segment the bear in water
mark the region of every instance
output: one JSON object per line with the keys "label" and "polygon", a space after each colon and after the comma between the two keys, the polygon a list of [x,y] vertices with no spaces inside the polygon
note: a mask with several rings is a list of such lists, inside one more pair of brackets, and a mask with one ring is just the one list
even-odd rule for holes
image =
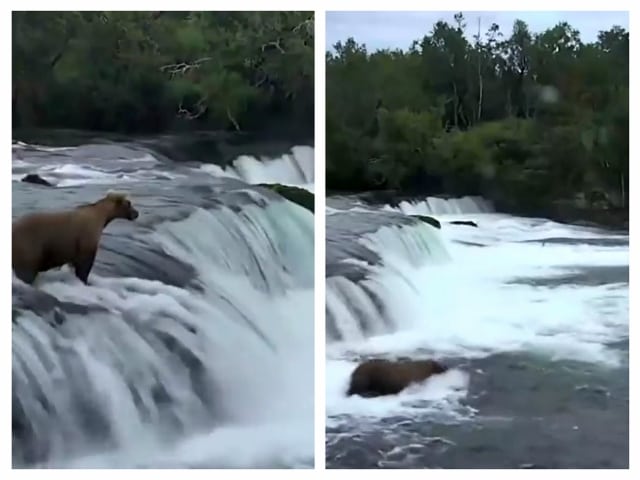
{"label": "bear in water", "polygon": [[400,360],[394,361],[382,359],[372,359],[358,365],[351,375],[350,383],[347,395],[359,395],[363,397],[373,397],[397,394],[413,383],[419,383],[433,375],[446,372],[448,368],[433,360]]}
{"label": "bear in water", "polygon": [[32,284],[39,273],[69,264],[74,268],[76,277],[86,284],[93,264],[103,229],[113,220],[117,218],[135,220],[139,214],[124,194],[111,193],[94,203],[80,206],[69,211],[35,213],[27,215],[15,221],[12,226],[12,267],[17,277],[28,284]]}

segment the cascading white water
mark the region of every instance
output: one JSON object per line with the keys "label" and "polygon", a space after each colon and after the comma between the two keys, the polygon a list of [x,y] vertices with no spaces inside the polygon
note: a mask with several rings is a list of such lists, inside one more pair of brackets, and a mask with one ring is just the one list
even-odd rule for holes
{"label": "cascading white water", "polygon": [[105,157],[87,155],[92,145],[56,150],[14,146],[13,178],[17,180],[30,171],[40,173],[62,189],[14,183],[14,217],[28,211],[68,207],[104,194],[105,185],[112,189],[123,180],[142,216],[136,223],[113,223],[105,230],[89,285],[82,284],[67,267],[39,275],[34,289],[13,278],[14,299],[12,337],[13,467],[245,467],[309,467],[313,465],[313,317],[313,214],[273,193],[230,179],[209,178],[190,167],[145,155],[127,145],[96,147]]}
{"label": "cascading white water", "polygon": [[[408,264],[421,265],[428,263],[433,264],[447,260],[448,255],[434,226],[419,222],[414,224],[397,226],[384,226],[374,233],[365,235],[358,241],[368,248],[378,253],[385,252],[384,264],[368,267],[369,274],[358,283],[342,276],[328,277],[326,284],[326,308],[329,325],[328,338],[346,340],[355,340],[399,329],[407,322],[401,312],[390,311],[388,306],[394,303],[392,299],[402,291],[415,292],[417,287],[403,271],[395,268],[388,260],[393,257],[402,257]],[[353,262],[350,258],[344,262]]]}
{"label": "cascading white water", "polygon": [[[338,275],[327,278],[327,328],[328,332],[327,359],[327,425],[335,427],[345,422],[345,415],[359,418],[358,423],[362,428],[366,419],[421,414],[432,408],[441,413],[446,411],[458,420],[475,416],[474,409],[459,409],[468,385],[469,372],[453,369],[439,378],[408,390],[393,398],[366,399],[345,396],[350,373],[361,356],[452,358],[482,358],[501,352],[526,351],[549,357],[613,366],[623,361],[624,353],[610,344],[628,337],[628,284],[623,280],[611,283],[575,285],[569,280],[549,288],[545,282],[594,268],[613,269],[614,274],[628,265],[628,236],[565,225],[539,219],[528,219],[484,212],[491,207],[481,202],[430,199],[380,209],[412,215],[435,215],[442,225],[441,231],[418,223],[393,228],[383,227],[363,240],[380,258],[378,264],[368,267],[363,278],[348,279]],[[477,222],[478,228],[448,224],[461,219]],[[350,212],[367,211],[371,215],[372,208],[354,207]],[[330,217],[346,215],[334,208]],[[367,331],[361,325],[372,325]]]}
{"label": "cascading white water", "polygon": [[[12,147],[14,155],[12,179],[17,182],[27,173],[34,173],[59,186],[73,186],[87,184],[109,184],[115,181],[129,183],[151,178],[171,179],[185,178],[191,174],[191,170],[173,169],[170,173],[151,152],[130,154],[127,156],[104,159],[94,154],[91,156],[81,155],[72,162],[58,163],[46,163],[25,161],[21,156],[28,154],[22,151],[42,153],[82,152],[81,147],[48,147],[17,142]],[[241,180],[249,184],[274,183],[301,187],[311,191],[314,189],[314,148],[309,146],[293,146],[289,152],[275,158],[241,155],[225,168],[212,163],[198,165],[197,171],[206,173],[216,177],[227,177]]]}
{"label": "cascading white water", "polygon": [[[199,209],[186,220],[161,224],[152,236],[171,255],[195,266],[204,285],[202,295],[155,281],[95,278],[89,287],[70,279],[71,272],[53,274],[62,280],[43,283],[42,290],[63,301],[104,306],[108,311],[85,317],[69,315],[62,327],[54,328],[28,312],[19,317],[13,333],[14,397],[42,436],[49,436],[48,466],[107,466],[180,465],[240,466],[309,463],[313,450],[313,356],[313,293],[311,286],[313,257],[313,215],[289,202],[270,205],[264,210],[249,205],[237,215],[214,215]],[[72,393],[79,388],[66,386],[73,358],[74,383],[87,382],[80,387],[94,404],[95,421],[111,432],[112,447],[100,454],[92,454],[91,438],[86,438]],[[264,428],[280,438],[281,451],[274,455]],[[251,283],[258,269],[267,285]],[[227,456],[236,449],[244,451],[241,456]],[[42,400],[50,407],[42,411]],[[185,453],[183,443],[192,445]]]}
{"label": "cascading white water", "polygon": [[291,154],[285,154],[277,158],[264,158],[258,159],[254,157],[243,155],[234,160],[232,164],[225,168],[212,164],[202,165],[200,169],[215,176],[225,176],[239,179],[251,184],[268,183],[277,183],[301,187],[312,190],[314,181],[314,148],[306,146],[296,146],[291,149]]}
{"label": "cascading white water", "polygon": [[484,198],[475,196],[467,196],[459,198],[450,198],[428,197],[423,200],[408,201],[404,200],[399,203],[397,207],[385,206],[384,210],[397,211],[409,215],[440,215],[463,214],[493,213],[494,210],[492,204]]}

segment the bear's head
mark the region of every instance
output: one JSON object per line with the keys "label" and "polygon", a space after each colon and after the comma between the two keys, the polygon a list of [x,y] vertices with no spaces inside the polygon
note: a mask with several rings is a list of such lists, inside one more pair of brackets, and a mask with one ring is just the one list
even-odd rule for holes
{"label": "bear's head", "polygon": [[102,201],[108,202],[111,208],[112,214],[112,218],[121,218],[131,220],[135,220],[139,215],[138,211],[133,207],[130,201],[125,194],[117,193],[109,193]]}
{"label": "bear's head", "polygon": [[448,369],[448,367],[436,361],[432,361],[433,372],[434,374],[438,374],[446,372]]}

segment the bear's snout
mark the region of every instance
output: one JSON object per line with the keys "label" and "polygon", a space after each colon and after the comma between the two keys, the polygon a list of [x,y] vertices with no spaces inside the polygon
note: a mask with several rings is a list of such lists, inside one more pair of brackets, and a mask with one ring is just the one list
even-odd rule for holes
{"label": "bear's snout", "polygon": [[130,220],[134,220],[138,218],[139,214],[139,213],[136,209],[132,208],[131,208],[128,213],[128,214],[127,218]]}

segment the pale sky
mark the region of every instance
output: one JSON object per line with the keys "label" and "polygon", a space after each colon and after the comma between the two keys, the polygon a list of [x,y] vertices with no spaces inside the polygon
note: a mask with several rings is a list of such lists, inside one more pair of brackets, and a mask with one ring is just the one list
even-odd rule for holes
{"label": "pale sky", "polygon": [[[429,12],[390,12],[386,11],[370,12],[327,12],[326,23],[326,48],[330,51],[336,42],[352,37],[359,43],[365,43],[369,51],[386,48],[394,48],[408,49],[414,40],[418,40],[430,32],[437,20],[444,20],[454,26],[453,15],[458,12],[433,11]],[[463,12],[467,26],[465,31],[470,41],[473,35],[477,34],[479,17],[481,21],[482,39],[491,23],[497,23],[505,37],[510,35],[514,20],[519,19],[525,21],[532,32],[540,32],[564,20],[580,31],[582,42],[588,42],[596,40],[599,31],[608,29],[614,25],[618,25],[628,30],[629,20],[628,12],[612,11],[601,12],[587,11],[552,12],[535,11],[525,12],[467,12]]]}

